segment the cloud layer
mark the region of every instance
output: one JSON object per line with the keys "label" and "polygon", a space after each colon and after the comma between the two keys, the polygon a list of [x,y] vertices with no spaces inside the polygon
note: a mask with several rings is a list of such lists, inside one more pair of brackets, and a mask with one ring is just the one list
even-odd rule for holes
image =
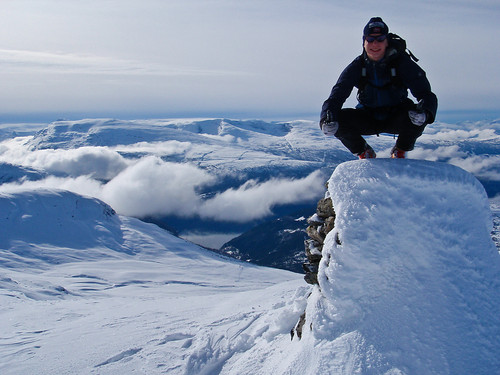
{"label": "cloud layer", "polygon": [[324,192],[323,178],[319,172],[314,172],[302,179],[274,179],[261,183],[254,181],[249,181],[237,189],[230,189],[203,203],[200,209],[200,216],[207,218],[229,221],[249,221],[271,215],[273,206],[280,204],[289,204],[297,202],[306,201],[316,198]]}
{"label": "cloud layer", "polygon": [[[0,185],[0,191],[10,191],[39,188],[49,188],[64,189],[101,199],[109,204],[120,214],[137,217],[172,215],[183,217],[196,217],[221,221],[246,222],[272,215],[273,206],[305,201],[317,198],[324,191],[323,182],[324,178],[318,171],[300,179],[277,178],[262,182],[251,180],[239,187],[226,190],[209,199],[204,199],[198,191],[202,188],[218,182],[219,177],[191,164],[166,162],[158,156],[148,155],[135,159],[126,159],[113,148],[103,147],[83,147],[76,149],[29,150],[24,143],[18,138],[0,143],[0,162],[30,167],[49,173],[48,177],[35,181],[27,181]],[[168,153],[168,149],[160,147],[156,144],[139,143],[134,145],[115,147],[123,151],[159,151]],[[179,147],[184,150],[187,144],[173,141],[168,143],[174,151]]]}
{"label": "cloud layer", "polygon": [[[307,163],[309,170],[332,167],[352,157],[336,139],[323,137],[314,121],[297,121],[289,124],[289,132],[277,133],[272,123],[252,131],[253,127],[243,121],[225,137],[213,136],[215,122],[199,120],[176,125],[178,140],[116,144],[115,139],[133,139],[126,122],[104,126],[108,130],[114,127],[114,133],[105,133],[112,141],[113,146],[85,146],[76,148],[46,148],[34,149],[30,147],[32,137],[16,137],[0,142],[0,169],[6,164],[30,169],[30,178],[0,185],[0,191],[40,188],[66,189],[81,194],[99,198],[111,205],[119,214],[138,217],[173,215],[186,218],[244,223],[269,216],[277,206],[314,201],[324,193],[324,182],[327,177],[318,172],[296,178],[287,178],[272,175],[280,168],[303,168]],[[500,151],[498,122],[455,124],[435,123],[427,128],[409,157],[450,163],[465,169],[484,181],[500,182]],[[380,136],[367,139],[381,157],[387,157],[394,143],[394,137]],[[82,134],[57,134],[54,147],[63,139],[72,144],[71,136],[84,139],[87,131],[101,138],[99,125],[88,130],[85,126]],[[262,169],[263,178],[237,183],[243,171],[250,166],[255,170]],[[145,125],[135,124],[134,130],[141,129],[150,136],[151,129]],[[223,179],[234,181],[221,186]],[[264,128],[271,134],[261,134]],[[133,133],[141,140],[140,133]],[[40,171],[36,180],[36,171]]]}

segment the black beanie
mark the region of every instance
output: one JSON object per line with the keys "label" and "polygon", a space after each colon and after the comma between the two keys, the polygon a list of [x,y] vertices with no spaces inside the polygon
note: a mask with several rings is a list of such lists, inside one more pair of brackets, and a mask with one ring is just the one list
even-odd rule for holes
{"label": "black beanie", "polygon": [[363,32],[363,36],[365,37],[372,34],[378,34],[385,35],[389,33],[389,29],[388,27],[382,19],[383,18],[377,17],[372,17],[364,28]]}

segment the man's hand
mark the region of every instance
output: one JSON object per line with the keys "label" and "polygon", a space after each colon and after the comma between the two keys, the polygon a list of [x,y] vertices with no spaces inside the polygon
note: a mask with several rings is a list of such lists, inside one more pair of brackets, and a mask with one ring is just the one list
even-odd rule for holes
{"label": "man's hand", "polygon": [[321,127],[321,128],[323,132],[326,136],[334,136],[337,131],[339,126],[338,122],[334,121],[335,122],[323,123]]}
{"label": "man's hand", "polygon": [[408,115],[412,123],[417,126],[421,126],[425,124],[427,120],[427,114],[425,110],[423,110],[423,99],[421,99],[417,104],[415,110],[410,110],[408,111]]}
{"label": "man's hand", "polygon": [[331,112],[327,109],[325,116],[320,122],[320,126],[323,132],[326,136],[334,136],[338,129],[339,125],[337,121],[333,121],[333,117]]}
{"label": "man's hand", "polygon": [[421,126],[424,125],[427,119],[427,117],[425,111],[411,110],[409,112],[408,110],[408,115],[412,123],[417,126]]}

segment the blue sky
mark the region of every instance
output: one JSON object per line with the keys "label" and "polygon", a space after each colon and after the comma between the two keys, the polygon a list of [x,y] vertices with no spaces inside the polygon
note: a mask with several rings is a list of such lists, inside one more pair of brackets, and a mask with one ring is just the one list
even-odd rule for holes
{"label": "blue sky", "polygon": [[477,111],[486,118],[500,109],[500,77],[497,66],[500,59],[497,21],[500,17],[500,4],[496,1],[397,1],[267,0],[85,0],[3,0],[0,4],[0,102],[0,122],[10,118],[29,119],[103,117],[131,118],[202,116],[291,119],[317,117],[322,104],[343,68],[361,51],[361,30],[371,16],[382,16],[392,31],[406,38],[410,48],[419,58],[439,99],[441,113],[452,111]]}

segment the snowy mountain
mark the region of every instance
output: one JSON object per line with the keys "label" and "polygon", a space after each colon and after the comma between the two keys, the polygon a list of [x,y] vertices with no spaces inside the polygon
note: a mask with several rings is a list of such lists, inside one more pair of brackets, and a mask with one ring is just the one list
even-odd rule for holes
{"label": "snowy mountain", "polygon": [[[59,121],[51,124],[31,136],[13,138],[4,142],[0,158],[0,171],[11,164],[43,171],[48,174],[29,186],[63,187],[75,192],[97,197],[107,202],[119,213],[164,223],[185,237],[225,235],[217,244],[202,243],[207,246],[216,248],[264,219],[287,213],[305,205],[314,205],[317,197],[321,195],[322,187],[318,182],[326,180],[329,172],[325,159],[339,161],[342,154],[344,158],[349,154],[338,148],[316,147],[327,142],[310,123],[302,127],[303,122],[278,123],[259,121],[214,120],[142,120],[133,121],[103,120]],[[284,188],[293,194],[288,196],[281,193]]]}
{"label": "snowy mountain", "polygon": [[[427,161],[379,159],[340,163],[329,180],[329,190],[337,215],[334,229],[327,237],[318,275],[319,286],[306,285],[300,274],[258,266],[223,257],[178,238],[155,225],[115,213],[110,206],[97,199],[56,189],[27,189],[0,193],[0,333],[0,373],[5,374],[37,373],[116,374],[139,372],[151,374],[466,374],[494,374],[500,366],[500,257],[490,236],[492,225],[489,203],[483,187],[471,174],[451,165]],[[305,311],[302,339],[289,334]]]}
{"label": "snowy mountain", "polygon": [[[57,121],[47,125],[7,124],[0,125],[0,191],[15,191],[20,185],[25,188],[61,188],[103,200],[120,214],[139,218],[159,224],[184,238],[210,248],[218,249],[224,244],[263,222],[277,219],[304,209],[313,213],[318,199],[323,195],[325,182],[338,164],[355,158],[336,140],[325,136],[319,131],[317,122],[301,120],[282,122],[254,120],[208,119],[133,120],[86,119],[78,121]],[[474,174],[485,187],[491,199],[500,192],[500,122],[466,122],[457,124],[435,123],[427,127],[423,136],[418,140],[416,149],[409,154],[410,158],[444,162],[456,165]],[[370,137],[370,142],[381,157],[387,157],[394,143],[393,136]]]}

